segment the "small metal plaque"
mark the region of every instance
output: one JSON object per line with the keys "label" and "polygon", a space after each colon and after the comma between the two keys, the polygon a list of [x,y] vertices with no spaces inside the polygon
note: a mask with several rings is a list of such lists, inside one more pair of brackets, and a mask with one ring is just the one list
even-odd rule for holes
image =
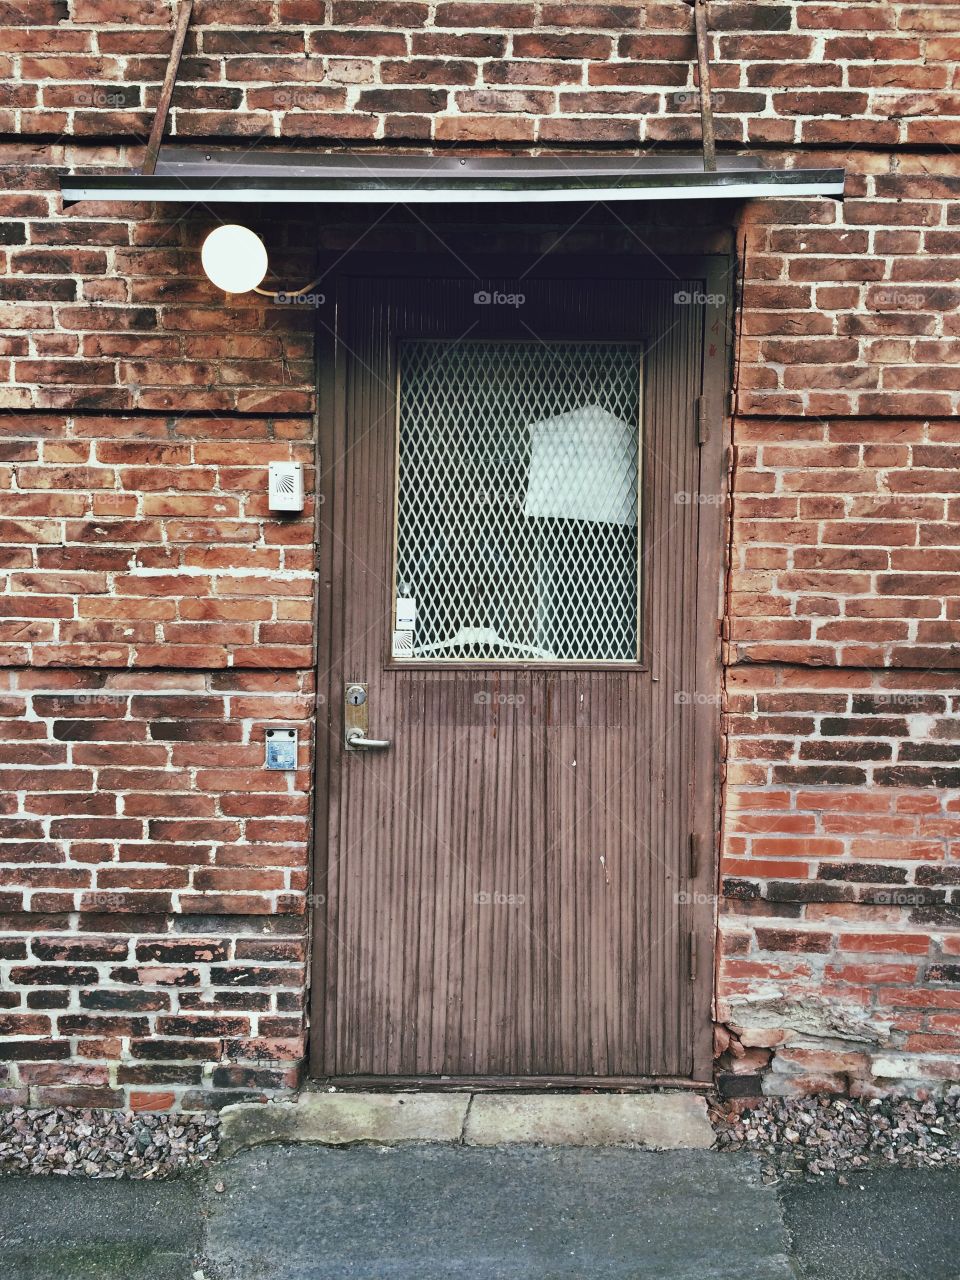
{"label": "small metal plaque", "polygon": [[265,767],[270,770],[291,771],[297,769],[297,730],[290,728],[268,728],[265,737]]}

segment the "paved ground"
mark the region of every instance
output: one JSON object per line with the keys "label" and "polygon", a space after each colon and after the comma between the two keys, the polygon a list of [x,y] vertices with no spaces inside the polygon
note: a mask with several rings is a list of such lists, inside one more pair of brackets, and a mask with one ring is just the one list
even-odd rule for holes
{"label": "paved ground", "polygon": [[190,1280],[201,1245],[200,1185],[195,1179],[180,1179],[155,1183],[144,1181],[92,1181],[87,1178],[0,1176],[0,1275],[5,1280]]}
{"label": "paved ground", "polygon": [[147,1183],[54,1178],[0,1177],[0,1274],[4,1280],[336,1280],[595,1280],[939,1280],[960,1280],[960,1172],[884,1170],[854,1177],[847,1188],[826,1181],[773,1188],[761,1186],[752,1157],[696,1151],[653,1153],[618,1149],[470,1148],[448,1145],[330,1148],[261,1146],[222,1162],[206,1180]]}
{"label": "paved ground", "polygon": [[842,1187],[831,1181],[796,1184],[781,1192],[786,1224],[794,1243],[794,1252],[800,1263],[799,1275],[810,1280],[957,1280],[960,1275],[960,1171],[882,1169],[850,1177],[850,1186]]}
{"label": "paved ground", "polygon": [[[682,1152],[655,1153],[613,1149],[407,1147],[384,1150],[301,1148],[292,1166],[289,1150],[264,1147],[237,1157],[225,1182],[228,1190],[212,1204],[207,1249],[228,1274],[248,1280],[305,1280],[309,1277],[444,1280],[449,1277],[571,1280],[591,1276],[685,1280],[772,1280],[791,1277],[785,1235],[775,1201],[759,1184],[752,1161]],[[314,1201],[316,1210],[291,1232],[290,1202]],[[246,1247],[243,1236],[252,1231],[257,1249]]]}

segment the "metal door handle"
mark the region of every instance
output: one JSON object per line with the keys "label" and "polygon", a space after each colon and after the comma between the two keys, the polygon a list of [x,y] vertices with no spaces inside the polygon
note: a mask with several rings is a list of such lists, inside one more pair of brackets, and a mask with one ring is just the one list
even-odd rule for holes
{"label": "metal door handle", "polygon": [[392,745],[390,740],[378,739],[373,739],[365,737],[362,730],[356,729],[346,734],[346,743],[349,748],[358,749],[382,749],[390,747]]}

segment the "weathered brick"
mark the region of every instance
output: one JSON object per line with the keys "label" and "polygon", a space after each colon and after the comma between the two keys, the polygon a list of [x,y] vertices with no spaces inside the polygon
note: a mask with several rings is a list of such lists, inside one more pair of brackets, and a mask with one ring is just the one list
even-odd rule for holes
{"label": "weathered brick", "polygon": [[[195,1107],[286,1089],[301,1053],[311,700],[314,510],[280,523],[265,508],[266,464],[296,457],[313,483],[314,316],[252,295],[224,300],[203,278],[196,253],[212,217],[128,206],[61,212],[52,171],[65,163],[125,164],[116,139],[144,135],[170,46],[169,9],[133,0],[119,11],[106,0],[40,1],[0,32],[0,129],[32,140],[27,153],[12,145],[0,210],[0,350],[9,416],[0,460],[4,659],[15,667],[0,730],[0,768],[19,805],[6,831],[3,956],[13,980],[2,1017],[23,1019],[8,1056],[28,1064],[33,1100]],[[960,145],[960,99],[952,80],[960,48],[952,6],[779,2],[712,6],[715,100],[720,148],[761,145],[771,166],[845,164],[847,201],[792,200],[637,214],[643,242],[666,254],[737,244],[743,308],[734,315],[737,389],[727,659],[723,1002],[777,983],[787,1003],[841,1002],[899,1010],[898,1049],[929,1061],[956,1055],[949,956],[960,922],[952,867],[960,752],[952,725],[960,623],[956,417],[960,410],[957,180],[945,149]],[[321,16],[313,0],[207,0],[196,13],[172,108],[171,134],[208,141],[302,138],[309,145],[622,148],[692,146],[700,139],[689,6],[475,0],[334,0]],[[314,224],[248,209],[279,282],[314,275]],[[305,756],[292,792],[262,775],[262,726],[276,720],[301,724]],[[782,1047],[788,1078],[838,1081],[868,1074],[868,1057]],[[900,987],[888,982],[930,942],[935,964]],[[263,1065],[258,1047],[274,1036],[289,1046]],[[230,1035],[229,1062],[204,1086]],[[370,233],[395,254],[396,229]]]}

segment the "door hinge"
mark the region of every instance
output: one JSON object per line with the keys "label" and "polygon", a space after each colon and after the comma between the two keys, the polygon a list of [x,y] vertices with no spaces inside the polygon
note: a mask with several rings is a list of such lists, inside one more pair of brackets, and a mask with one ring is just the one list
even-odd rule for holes
{"label": "door hinge", "polygon": [[701,855],[702,847],[702,838],[699,833],[691,832],[689,839],[689,854],[688,877],[692,880],[696,880],[699,874],[702,861]]}
{"label": "door hinge", "polygon": [[698,446],[702,446],[707,443],[710,437],[710,433],[706,397],[703,395],[699,395],[696,401],[696,414],[697,440]]}
{"label": "door hinge", "polygon": [[689,975],[691,980],[696,980],[698,969],[698,936],[695,931],[691,931],[689,935]]}

